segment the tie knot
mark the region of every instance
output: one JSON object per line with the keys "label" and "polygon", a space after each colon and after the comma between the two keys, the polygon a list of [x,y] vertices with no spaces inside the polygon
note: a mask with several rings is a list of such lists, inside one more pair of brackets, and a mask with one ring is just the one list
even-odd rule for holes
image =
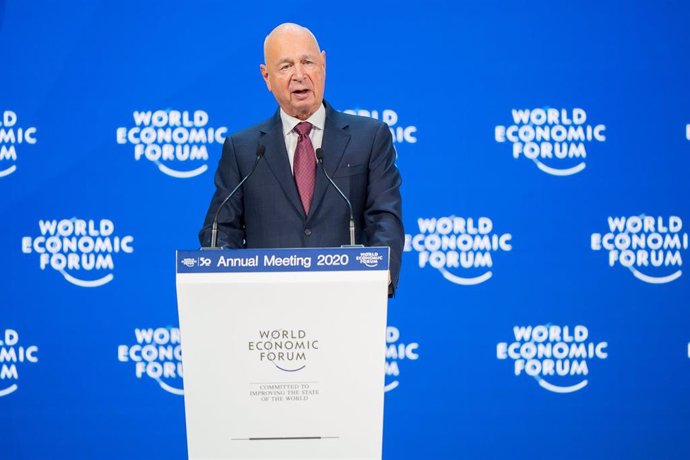
{"label": "tie knot", "polygon": [[300,122],[295,126],[294,130],[298,133],[300,137],[307,136],[310,132],[312,128],[312,124],[308,122]]}

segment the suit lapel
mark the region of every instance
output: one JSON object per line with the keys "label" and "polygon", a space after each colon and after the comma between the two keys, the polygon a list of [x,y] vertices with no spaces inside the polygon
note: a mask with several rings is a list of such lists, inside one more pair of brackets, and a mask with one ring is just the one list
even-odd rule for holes
{"label": "suit lapel", "polygon": [[282,128],[282,123],[278,111],[269,126],[263,131],[263,135],[260,140],[266,147],[265,158],[271,171],[280,185],[289,201],[298,212],[303,215],[304,211],[299,197],[287,154]]}
{"label": "suit lapel", "polygon": [[[324,166],[331,178],[338,167],[341,161],[350,139],[350,134],[346,131],[347,123],[342,120],[338,113],[326,104],[326,117],[324,133],[322,143],[322,148],[324,155]],[[309,216],[314,215],[318,209],[322,201],[326,191],[330,185],[320,166],[317,165],[317,172],[315,189]]]}

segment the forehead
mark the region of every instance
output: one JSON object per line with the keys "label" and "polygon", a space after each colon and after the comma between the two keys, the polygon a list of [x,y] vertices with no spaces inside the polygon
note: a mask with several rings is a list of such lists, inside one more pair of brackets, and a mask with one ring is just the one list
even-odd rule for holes
{"label": "forehead", "polygon": [[310,34],[300,31],[284,31],[269,37],[266,41],[265,51],[267,60],[274,61],[279,61],[293,59],[300,59],[308,57],[314,57],[319,55],[319,50],[318,45],[315,40]]}

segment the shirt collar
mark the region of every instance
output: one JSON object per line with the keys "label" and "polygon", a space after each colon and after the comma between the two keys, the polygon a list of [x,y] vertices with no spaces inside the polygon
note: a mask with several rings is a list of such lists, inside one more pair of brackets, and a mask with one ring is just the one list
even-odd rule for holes
{"label": "shirt collar", "polygon": [[[324,129],[325,125],[326,112],[323,104],[321,104],[315,113],[310,116],[306,121],[312,124],[316,128],[322,130]],[[280,113],[283,129],[283,134],[286,135],[294,129],[297,124],[304,121],[289,115],[281,108]]]}

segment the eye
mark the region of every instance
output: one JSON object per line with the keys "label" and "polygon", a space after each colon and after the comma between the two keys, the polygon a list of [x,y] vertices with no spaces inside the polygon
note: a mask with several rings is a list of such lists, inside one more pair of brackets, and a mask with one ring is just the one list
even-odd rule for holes
{"label": "eye", "polygon": [[282,64],[279,68],[280,71],[287,71],[290,67],[292,65],[285,63],[287,64]]}

